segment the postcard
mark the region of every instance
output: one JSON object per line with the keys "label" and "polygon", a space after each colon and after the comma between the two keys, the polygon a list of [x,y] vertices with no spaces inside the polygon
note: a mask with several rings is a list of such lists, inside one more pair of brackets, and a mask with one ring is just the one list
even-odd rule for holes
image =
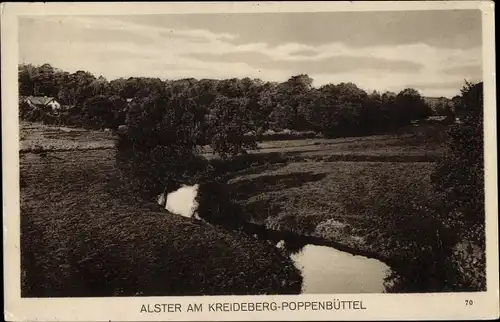
{"label": "postcard", "polygon": [[499,318],[497,169],[494,2],[490,1],[348,1],[344,2],[2,3],[1,20],[3,203],[5,320],[10,321],[103,321],[454,320]]}

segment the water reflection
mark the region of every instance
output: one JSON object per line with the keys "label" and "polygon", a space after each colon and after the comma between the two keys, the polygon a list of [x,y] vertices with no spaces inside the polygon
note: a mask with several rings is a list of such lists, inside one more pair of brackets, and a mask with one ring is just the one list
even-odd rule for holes
{"label": "water reflection", "polygon": [[157,200],[158,204],[164,206],[166,210],[174,214],[189,218],[193,217],[193,215],[196,219],[200,219],[197,217],[198,203],[196,197],[198,193],[199,185],[195,184],[190,186],[186,185],[181,185],[181,187],[174,191],[167,194],[163,193],[159,195]]}
{"label": "water reflection", "polygon": [[309,244],[301,247],[297,244],[292,246],[291,250],[288,247],[289,243],[286,243],[286,249],[290,252],[290,256],[297,268],[301,271],[303,278],[302,293],[314,293],[318,294],[335,293],[381,293],[385,291],[384,280],[391,272],[390,267],[380,261],[361,256],[357,256],[328,247]]}

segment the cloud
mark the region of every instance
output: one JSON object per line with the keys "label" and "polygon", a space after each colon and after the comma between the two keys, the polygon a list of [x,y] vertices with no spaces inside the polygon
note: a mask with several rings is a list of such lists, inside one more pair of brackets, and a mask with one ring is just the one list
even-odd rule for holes
{"label": "cloud", "polygon": [[443,69],[443,72],[447,74],[454,75],[458,75],[460,76],[467,75],[475,79],[481,79],[482,73],[482,68],[481,64],[476,64],[472,65],[455,66]]}
{"label": "cloud", "polygon": [[19,31],[20,41],[25,43],[32,42],[50,42],[51,40],[59,42],[71,42],[76,41],[90,43],[107,43],[132,42],[141,44],[145,44],[151,41],[151,39],[141,34],[136,33],[126,29],[112,28],[101,28],[93,27],[89,28],[87,23],[80,19],[70,20],[63,18],[50,17],[45,19],[35,18],[24,18],[20,18]]}
{"label": "cloud", "polygon": [[426,91],[429,90],[455,90],[461,88],[464,84],[464,80],[454,79],[448,79],[450,80],[445,80],[441,82],[429,82],[413,83],[409,83],[405,84],[405,87],[416,88]]}
{"label": "cloud", "polygon": [[313,48],[305,48],[303,49],[299,49],[293,52],[292,51],[293,55],[305,57],[310,57],[318,55],[318,51]]}
{"label": "cloud", "polygon": [[50,35],[55,32],[60,39],[68,39],[84,37],[88,37],[96,42],[109,41],[114,41],[113,37],[106,37],[106,34],[115,35],[119,35],[118,41],[146,42],[159,41],[166,37],[171,37],[204,40],[208,41],[220,39],[227,40],[238,37],[230,33],[213,33],[207,30],[199,29],[193,29],[187,30],[172,28],[165,26],[150,26],[127,21],[121,21],[112,16],[43,16],[41,17],[24,17],[20,19],[20,28],[45,28],[45,30],[40,30],[36,33],[41,33],[50,38]]}
{"label": "cloud", "polygon": [[335,41],[344,43],[351,47],[382,46],[395,46],[422,43],[436,48],[465,49],[481,45],[481,10],[431,10],[419,11],[411,10],[407,11],[321,12],[289,13],[197,15],[195,20],[184,21],[180,16],[168,18],[171,23],[181,24],[196,28],[203,26],[212,31],[226,30],[230,29],[240,36],[230,41],[236,45],[245,43],[262,41],[274,46],[281,43],[294,42],[315,46]]}
{"label": "cloud", "polygon": [[159,35],[164,38],[170,40],[177,40],[189,38],[188,42],[201,43],[208,43],[211,41],[210,40],[204,37],[193,35],[186,37],[186,35],[180,35],[179,33],[175,33],[172,31],[168,32],[161,32]]}
{"label": "cloud", "polygon": [[173,37],[180,38],[185,38],[190,41],[197,41],[204,42],[202,41],[209,42],[215,40],[227,40],[232,39],[238,37],[229,33],[222,33],[218,34],[212,33],[206,30],[199,30],[201,29],[193,30],[177,30],[171,29],[168,31],[161,31],[159,34],[160,36],[169,38]]}
{"label": "cloud", "polygon": [[247,51],[245,52],[238,52],[219,54],[189,54],[189,56],[203,61],[230,62],[236,62],[245,63],[254,68],[261,69],[277,69],[286,70],[292,73],[331,73],[353,71],[360,69],[369,70],[390,70],[394,73],[401,72],[418,72],[422,65],[408,61],[393,60],[375,57],[332,56],[315,60],[303,59],[283,60],[279,60],[262,53]]}

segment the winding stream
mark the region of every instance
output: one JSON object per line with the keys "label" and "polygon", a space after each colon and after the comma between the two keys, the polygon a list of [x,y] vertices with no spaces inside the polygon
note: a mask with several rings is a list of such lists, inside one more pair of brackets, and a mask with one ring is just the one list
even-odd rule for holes
{"label": "winding stream", "polygon": [[[301,273],[303,279],[302,294],[359,293],[381,293],[385,291],[384,280],[391,272],[390,267],[381,261],[362,256],[354,255],[348,252],[339,250],[333,247],[323,245],[313,237],[294,236],[287,232],[271,231],[256,225],[248,224],[248,228],[256,230],[256,237],[274,243],[277,247],[285,250]],[[158,203],[170,212],[181,216],[198,218],[196,212],[198,205],[195,199],[198,192],[198,185],[188,186],[183,184],[179,189],[168,194],[158,196]]]}

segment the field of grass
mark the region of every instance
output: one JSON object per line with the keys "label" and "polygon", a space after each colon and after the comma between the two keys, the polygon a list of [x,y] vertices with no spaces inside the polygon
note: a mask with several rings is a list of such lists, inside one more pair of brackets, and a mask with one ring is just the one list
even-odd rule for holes
{"label": "field of grass", "polygon": [[316,236],[360,250],[370,252],[383,259],[389,259],[400,254],[404,245],[394,237],[395,229],[404,229],[408,226],[396,227],[395,223],[407,222],[411,223],[415,218],[400,218],[406,214],[397,213],[397,206],[403,204],[426,205],[435,197],[430,182],[430,175],[435,165],[429,162],[293,162],[257,167],[253,171],[245,170],[228,181],[235,199],[243,205],[250,220],[274,230],[288,230],[299,234]]}
{"label": "field of grass", "polygon": [[[22,297],[98,296],[169,295],[238,294],[281,294],[300,292],[301,276],[290,260],[275,247],[246,236],[168,213],[158,207],[154,201],[145,201],[131,193],[121,178],[115,162],[115,150],[86,145],[85,138],[95,138],[99,133],[81,132],[72,143],[73,133],[62,131],[49,145],[43,145],[47,151],[43,153],[21,152],[20,157],[21,197],[21,231]],[[58,131],[25,126],[21,132],[21,138],[30,138],[35,130],[44,132],[44,137]],[[89,142],[97,145],[103,142],[98,140]],[[21,146],[27,146],[29,142],[21,142]],[[54,146],[59,152],[50,151]]]}
{"label": "field of grass", "polygon": [[91,131],[75,128],[50,126],[38,123],[26,122],[21,122],[19,135],[20,141],[20,152],[60,151],[97,149],[112,149],[115,145],[115,139],[111,132],[95,131]]}
{"label": "field of grass", "polygon": [[[292,161],[384,161],[407,162],[435,161],[442,153],[441,145],[444,139],[444,129],[442,124],[409,126],[394,133],[361,137],[352,137],[329,139],[322,138],[291,140],[267,141],[259,143],[259,150],[249,152],[256,155],[279,157]],[[214,158],[209,147],[204,147],[204,156],[210,159]]]}

